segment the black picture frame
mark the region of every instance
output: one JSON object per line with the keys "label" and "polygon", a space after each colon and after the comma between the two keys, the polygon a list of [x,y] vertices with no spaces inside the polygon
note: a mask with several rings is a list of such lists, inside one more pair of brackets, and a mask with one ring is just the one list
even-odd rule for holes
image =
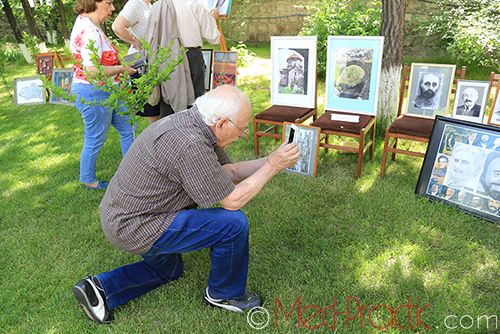
{"label": "black picture frame", "polygon": [[500,128],[493,126],[446,117],[438,115],[435,120],[434,126],[422,167],[415,192],[418,195],[453,206],[460,210],[488,220],[497,223],[500,217]]}
{"label": "black picture frame", "polygon": [[212,65],[213,67],[213,50],[211,49],[201,49],[204,61],[204,73],[205,75],[204,80],[205,86],[205,90],[208,91],[211,89]]}

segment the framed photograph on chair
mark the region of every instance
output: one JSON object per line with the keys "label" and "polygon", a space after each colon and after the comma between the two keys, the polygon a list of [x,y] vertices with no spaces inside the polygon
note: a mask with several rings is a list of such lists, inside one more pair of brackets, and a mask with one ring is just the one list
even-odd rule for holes
{"label": "framed photograph on chair", "polygon": [[[73,69],[67,68],[69,69],[62,69],[56,68],[58,69],[54,69],[52,77],[52,84],[60,88],[69,95],[71,93],[71,89],[73,74]],[[73,106],[74,104],[73,102],[65,100],[62,96],[59,96],[53,93],[52,93],[49,99],[49,103],[58,104],[69,105]]]}
{"label": "framed photograph on chair", "polygon": [[316,64],[317,42],[317,36],[271,36],[271,104],[276,105],[283,105],[296,107],[315,108],[316,90]]}
{"label": "framed photograph on chair", "polygon": [[211,49],[201,49],[204,61],[205,69],[205,90],[208,91],[211,89],[211,84],[210,86],[211,80],[212,69],[213,57],[213,50]]}
{"label": "framed photograph on chair", "polygon": [[32,77],[18,78],[14,78],[14,98],[15,106],[37,104],[41,104],[46,102],[45,88],[41,86],[43,83],[39,76],[30,76]]}
{"label": "framed photograph on chair", "polygon": [[316,175],[318,155],[321,130],[321,128],[294,123],[284,122],[283,141],[286,141],[290,140],[297,143],[301,151],[301,155],[298,161],[293,167],[287,168],[284,170],[294,173],[311,177],[315,177]]}
{"label": "framed photograph on chair", "polygon": [[412,63],[410,75],[410,79],[408,88],[409,96],[406,113],[412,116],[428,117],[433,118],[438,115],[445,116],[448,110],[456,66],[455,65],[433,64]]}
{"label": "framed photograph on chair", "polygon": [[326,81],[325,110],[342,111],[375,116],[377,111],[377,105],[383,46],[384,37],[374,36],[329,36],[327,50],[327,68]]}
{"label": "framed photograph on chair", "polygon": [[490,83],[489,81],[458,80],[457,83],[455,98],[452,114],[452,118],[460,119],[472,122],[482,123],[487,102]]}
{"label": "framed photograph on chair", "polygon": [[498,95],[500,90],[499,87],[497,87],[495,95],[491,109],[488,119],[487,124],[498,126],[500,126],[500,100]]}
{"label": "framed photograph on chair", "polygon": [[493,222],[498,222],[500,217],[500,155],[500,128],[478,123],[443,117],[438,115],[435,120],[434,126],[422,167],[416,190],[416,194],[434,201],[440,201],[456,207],[460,210],[485,218]]}
{"label": "framed photograph on chair", "polygon": [[228,84],[236,86],[237,74],[237,51],[214,51],[213,54],[212,89],[213,89],[221,85]]}

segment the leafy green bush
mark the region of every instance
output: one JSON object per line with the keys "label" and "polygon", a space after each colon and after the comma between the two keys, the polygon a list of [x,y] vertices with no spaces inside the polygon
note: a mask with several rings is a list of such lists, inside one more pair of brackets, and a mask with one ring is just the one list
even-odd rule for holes
{"label": "leafy green bush", "polygon": [[366,36],[378,36],[380,31],[382,6],[381,1],[373,0],[366,5],[364,1],[360,0],[316,0],[305,6],[312,14],[307,18],[299,35],[306,36],[318,36],[318,75],[325,78],[326,72],[327,44],[328,36],[333,35]]}
{"label": "leafy green bush", "polygon": [[[113,110],[117,111],[120,116],[126,115],[130,117],[129,122],[134,128],[134,136],[135,134],[135,124],[138,117],[137,112],[142,110],[152,93],[153,89],[169,79],[169,75],[175,70],[175,67],[183,62],[183,58],[181,54],[176,59],[172,54],[170,46],[164,47],[159,46],[156,52],[151,50],[149,44],[142,38],[140,39],[148,58],[147,71],[141,77],[132,79],[127,72],[118,76],[119,84],[114,84],[115,76],[106,76],[104,67],[101,63],[98,53],[98,49],[95,45],[95,41],[91,40],[87,48],[90,52],[91,59],[93,66],[98,70],[93,74],[86,69],[82,72],[87,78],[88,84],[98,87],[111,95],[103,102],[84,100],[81,96],[78,100],[76,94],[65,91],[60,87],[51,82],[48,78],[41,76],[40,77],[44,83],[43,87],[50,90],[55,96],[61,97],[68,101],[76,102],[94,106],[99,105],[108,107]],[[128,62],[122,61],[122,66],[129,66],[134,62]],[[132,90],[130,84],[132,81],[135,85],[136,89]],[[120,110],[123,105],[128,109],[124,112]],[[166,64],[163,68],[159,67],[166,62]]]}
{"label": "leafy green bush", "polygon": [[246,45],[241,42],[236,46],[231,47],[230,51],[237,51],[238,53],[238,67],[246,67],[252,64],[253,60],[255,59],[256,55],[254,52],[250,51]]}
{"label": "leafy green bush", "polygon": [[498,24],[500,17],[499,9],[500,5],[498,0],[437,0],[435,4],[438,8],[427,18],[421,20],[415,29],[422,36],[438,37],[435,41],[437,47],[443,47],[456,58],[467,62],[478,61],[481,65],[494,68],[500,72],[500,27]]}

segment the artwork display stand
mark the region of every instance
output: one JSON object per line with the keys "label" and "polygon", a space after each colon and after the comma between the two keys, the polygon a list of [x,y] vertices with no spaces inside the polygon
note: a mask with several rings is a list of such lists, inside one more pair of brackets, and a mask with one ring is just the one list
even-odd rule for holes
{"label": "artwork display stand", "polygon": [[[255,153],[258,157],[260,152],[259,141],[260,137],[272,137],[277,143],[281,138],[280,129],[284,127],[285,122],[301,124],[312,117],[314,122],[317,115],[317,82],[316,78],[317,36],[271,36],[271,102],[272,106],[253,116],[254,131]],[[259,130],[259,124],[265,125],[266,129],[262,131]]]}
{"label": "artwork display stand", "polygon": [[[369,151],[369,159],[373,158],[375,134],[375,124],[383,46],[384,37],[362,36],[328,36],[326,89],[325,96],[325,113],[311,124],[322,129],[319,147],[325,148],[325,152],[332,149],[348,152],[357,153],[358,157],[357,177],[360,178],[364,154]],[[337,145],[330,142],[330,135],[351,138],[357,141],[344,141]]]}

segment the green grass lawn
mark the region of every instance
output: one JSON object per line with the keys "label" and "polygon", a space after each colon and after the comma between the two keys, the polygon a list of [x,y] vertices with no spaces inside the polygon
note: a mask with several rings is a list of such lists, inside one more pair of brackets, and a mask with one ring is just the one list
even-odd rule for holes
{"label": "green grass lawn", "polygon": [[[500,226],[447,206],[429,201],[414,194],[422,162],[419,158],[399,156],[395,162],[389,161],[385,179],[379,177],[384,139],[377,138],[374,159],[365,157],[361,179],[356,179],[357,155],[319,150],[317,178],[307,178],[284,172],[279,173],[261,192],[243,208],[250,221],[250,260],[248,290],[264,298],[264,308],[269,312],[270,322],[263,332],[290,333],[499,333],[500,328],[491,317],[488,328],[485,316],[500,316]],[[114,310],[116,321],[110,325],[99,325],[87,319],[72,296],[71,287],[87,274],[96,274],[138,261],[140,257],[118,250],[107,241],[101,230],[98,206],[105,192],[84,190],[78,180],[80,152],[83,144],[83,126],[80,115],[74,107],[49,104],[14,107],[4,86],[0,90],[0,303],[0,333],[258,333],[247,322],[247,314],[238,314],[208,307],[203,302],[210,264],[208,249],[184,254],[185,270],[182,277]],[[251,99],[254,114],[270,104],[269,78],[264,75],[241,77],[240,86]],[[98,160],[98,179],[110,180],[121,160],[118,135],[112,128]],[[252,135],[250,140],[240,139],[227,150],[235,162],[255,158]],[[34,65],[15,65],[7,66],[6,75],[12,93],[13,78],[35,75]],[[262,138],[261,154],[268,154],[279,145],[271,138]],[[392,322],[391,311],[407,304],[410,300],[410,327],[408,323],[408,307],[399,309]],[[147,120],[140,119],[139,130],[146,128]],[[265,57],[265,48],[256,50],[258,56]],[[357,302],[363,307],[363,313],[355,317],[359,309]],[[345,314],[349,303],[349,324]],[[323,95],[324,86],[322,82],[318,91]],[[417,306],[421,322],[417,322]],[[384,331],[374,328],[388,326]]]}

